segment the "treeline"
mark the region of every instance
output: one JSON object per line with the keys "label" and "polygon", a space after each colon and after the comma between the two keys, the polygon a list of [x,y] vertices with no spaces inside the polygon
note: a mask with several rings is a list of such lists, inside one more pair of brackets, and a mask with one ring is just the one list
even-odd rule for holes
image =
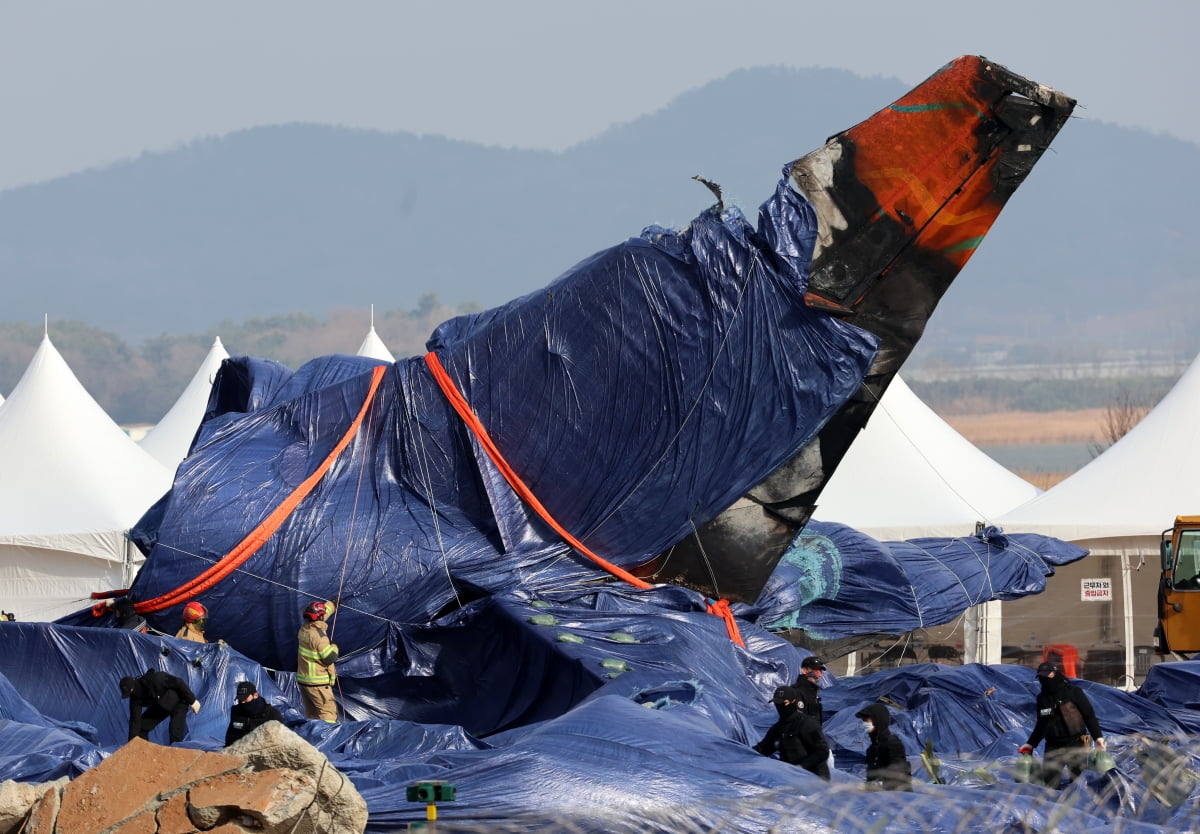
{"label": "treeline", "polygon": [[1155,406],[1170,390],[1178,380],[1178,376],[1143,376],[1122,378],[1036,379],[1022,379],[971,378],[926,382],[908,382],[914,394],[940,415],[989,413],[1017,411],[1045,412],[1108,408],[1119,402],[1125,402],[1147,411]]}
{"label": "treeline", "polygon": [[[51,321],[48,325],[49,338],[89,394],[100,404],[114,421],[126,425],[157,422],[177,400],[218,337],[230,356],[246,355],[274,359],[294,369],[316,356],[356,353],[372,324],[368,311],[338,309],[323,320],[301,313],[236,322],[226,321],[201,333],[158,335],[133,346],[114,333],[76,321]],[[426,340],[438,324],[457,315],[478,311],[476,303],[449,308],[430,293],[420,298],[415,309],[375,312],[375,332],[397,359],[424,353]],[[8,397],[26,370],[48,327],[42,324],[0,323],[0,395]]]}
{"label": "treeline", "polygon": [[[372,323],[366,311],[338,309],[323,320],[301,313],[235,322],[226,321],[201,333],[156,335],[139,345],[131,345],[114,333],[75,321],[50,321],[49,337],[83,386],[116,422],[123,424],[156,423],[177,400],[218,336],[230,356],[247,355],[273,359],[293,369],[320,355],[356,353]],[[1121,401],[1149,410],[1172,388],[1178,377],[1136,377],[1020,380],[971,378],[928,382],[909,381],[912,390],[930,407],[942,415],[1022,411],[1037,412],[1107,408]],[[423,354],[428,337],[438,324],[456,315],[479,311],[475,303],[452,309],[427,293],[412,310],[393,310],[374,314],[375,331],[396,358]],[[44,326],[26,323],[0,323],[0,395],[10,395],[42,340]]]}

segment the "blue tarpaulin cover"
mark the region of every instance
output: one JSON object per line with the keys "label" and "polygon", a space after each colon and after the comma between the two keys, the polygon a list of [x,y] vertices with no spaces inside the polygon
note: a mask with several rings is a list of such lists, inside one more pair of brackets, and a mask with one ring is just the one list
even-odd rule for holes
{"label": "blue tarpaulin cover", "polygon": [[756,604],[742,613],[773,629],[802,628],[811,637],[825,640],[862,634],[868,621],[877,633],[901,634],[950,622],[969,607],[991,600],[1008,600],[1042,592],[1055,567],[1082,559],[1088,551],[1070,543],[1036,534],[1008,534],[991,527],[972,537],[916,539],[904,542],[880,542],[846,526],[830,522],[811,521],[791,543]]}
{"label": "blue tarpaulin cover", "polygon": [[[174,633],[184,599],[153,605],[221,561],[302,484],[316,484],[235,571],[194,593],[209,609],[209,646],[116,630],[87,610],[57,625],[0,623],[0,777],[33,781],[80,773],[126,740],[126,712],[115,682],[156,667],[186,678],[204,705],[184,743],[211,750],[221,745],[236,680],[252,679],[292,726],[352,779],[368,802],[371,832],[394,831],[425,812],[404,799],[407,783],[440,778],[458,786],[458,800],[440,809],[439,820],[579,831],[812,830],[989,830],[1057,820],[1059,793],[1012,782],[1011,765],[1031,723],[1036,682],[1024,667],[916,666],[835,682],[826,690],[826,729],[838,763],[831,784],[751,749],[776,716],[767,699],[776,686],[794,681],[806,652],[772,630],[801,627],[829,636],[915,628],[951,618],[973,603],[1037,593],[1053,567],[1084,555],[1061,541],[991,532],[975,539],[880,544],[839,525],[812,525],[798,536],[756,605],[734,605],[742,647],[698,591],[670,584],[641,588],[615,581],[569,546],[514,493],[418,358],[387,365],[355,356],[315,359],[294,373],[275,363],[247,358],[227,361],[215,383],[210,409],[170,493],[143,518],[134,534],[149,556],[130,593],[156,628]],[[859,385],[877,349],[875,337],[802,303],[816,223],[808,202],[782,183],[753,228],[735,209],[705,212],[682,232],[655,228],[581,263],[547,288],[503,307],[443,324],[429,343],[474,412],[551,515],[596,554],[621,568],[637,568],[725,509],[802,449]],[[1121,736],[1148,732],[1188,745],[1185,699],[1161,693],[1153,700],[1091,685],[1102,723],[1112,735],[1120,770],[1070,787],[1076,811],[1055,830],[1091,832],[1120,818],[1171,831],[1195,813],[1195,803],[1169,809],[1129,787],[1139,771]],[[918,765],[916,792],[884,795],[862,791],[864,738],[854,712],[879,699],[889,705],[912,760],[927,738],[943,757],[947,785],[931,785]],[[301,718],[293,670],[301,611],[309,600],[340,599],[330,630],[340,649],[338,696],[348,720],[334,726]],[[368,398],[376,367],[385,368],[378,390]]]}
{"label": "blue tarpaulin cover", "polygon": [[[513,632],[484,647],[519,685],[500,692],[485,679],[460,711],[504,712],[511,692],[529,688],[554,701],[557,713],[479,738],[458,723],[406,718],[351,720],[335,725],[303,719],[294,698],[258,665],[229,647],[111,629],[0,622],[0,778],[34,782],[75,775],[95,765],[125,741],[127,705],[117,693],[117,679],[155,667],[186,678],[204,706],[190,721],[186,747],[220,749],[237,679],[255,680],[264,697],[282,709],[287,724],[328,756],[354,783],[369,804],[369,831],[383,834],[424,818],[424,806],[406,802],[405,788],[414,781],[440,779],[456,785],[459,798],[438,808],[443,824],[526,825],[533,830],[626,831],[716,830],[754,833],[778,825],[790,830],[958,832],[968,830],[1016,830],[1023,819],[1034,829],[1067,832],[1196,830],[1198,796],[1171,809],[1146,793],[1135,751],[1141,738],[1163,740],[1194,769],[1200,756],[1193,711],[1090,682],[1080,682],[1095,705],[1118,768],[1107,774],[1090,773],[1062,792],[1013,781],[1016,749],[1029,735],[1037,686],[1033,671],[1024,667],[912,665],[857,678],[837,678],[823,690],[825,728],[837,765],[830,783],[750,749],[776,717],[767,697],[777,683],[794,678],[805,651],[746,624],[747,650],[732,646],[714,617],[673,610],[674,600],[608,589],[541,601],[510,595],[488,601],[478,624],[464,613],[463,631],[484,639],[494,618],[509,620]],[[862,790],[865,737],[855,713],[873,701],[887,704],[914,771],[914,793],[873,793]],[[1176,705],[1193,697],[1198,662],[1154,666],[1146,682],[1158,699]],[[934,785],[916,755],[930,739],[940,760],[941,785]],[[573,703],[552,681],[575,667]],[[166,744],[164,724],[150,738]]]}
{"label": "blue tarpaulin cover", "polygon": [[[816,230],[812,207],[783,181],[753,228],[736,209],[704,212],[680,233],[656,228],[584,261],[548,287],[500,308],[451,320],[437,329],[429,343],[475,413],[552,517],[599,556],[624,569],[643,564],[704,524],[795,455],[857,388],[874,354],[876,337],[803,304],[804,280]],[[296,619],[308,598],[341,598],[338,643],[345,653],[369,650],[385,637],[387,622],[423,623],[467,598],[519,588],[533,592],[595,577],[595,569],[519,499],[451,408],[420,357],[391,365],[354,440],[307,497],[237,573],[203,593],[214,624],[237,620],[226,641],[275,667],[293,662]],[[290,375],[274,363],[246,358],[227,362],[214,384],[211,411],[167,496],[134,533],[150,552],[131,592],[142,603],[172,591],[227,554],[325,460],[364,402],[376,360],[335,355],[315,360]],[[176,623],[183,600],[151,616],[161,623]]]}

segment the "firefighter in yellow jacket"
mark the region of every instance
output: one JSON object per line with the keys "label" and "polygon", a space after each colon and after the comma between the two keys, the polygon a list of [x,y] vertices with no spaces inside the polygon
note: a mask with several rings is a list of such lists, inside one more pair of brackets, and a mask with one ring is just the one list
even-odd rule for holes
{"label": "firefighter in yellow jacket", "polygon": [[307,717],[333,723],[337,722],[337,709],[332,686],[336,679],[335,663],[338,658],[338,647],[328,639],[326,618],[334,612],[334,603],[322,601],[313,601],[308,604],[303,612],[304,622],[298,634],[298,654],[297,681]]}
{"label": "firefighter in yellow jacket", "polygon": [[208,613],[204,605],[196,601],[190,601],[184,607],[182,614],[183,625],[175,635],[178,638],[201,643],[207,643],[205,633],[208,617]]}

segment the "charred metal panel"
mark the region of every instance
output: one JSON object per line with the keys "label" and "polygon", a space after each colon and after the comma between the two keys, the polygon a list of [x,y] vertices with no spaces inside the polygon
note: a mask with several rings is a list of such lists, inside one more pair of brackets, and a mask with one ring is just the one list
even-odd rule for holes
{"label": "charred metal panel", "polygon": [[1059,92],[1021,77],[983,57],[965,56],[951,62],[889,107],[829,140],[825,146],[791,163],[790,180],[815,206],[820,226],[805,302],[879,336],[881,348],[863,384],[803,451],[723,514],[698,527],[696,533],[656,559],[645,573],[705,591],[711,596],[753,602],[791,539],[810,519],[820,493],[905,359],[909,356],[940,299],[981,242],[1004,205],[1032,169],[1071,114],[1076,102]]}

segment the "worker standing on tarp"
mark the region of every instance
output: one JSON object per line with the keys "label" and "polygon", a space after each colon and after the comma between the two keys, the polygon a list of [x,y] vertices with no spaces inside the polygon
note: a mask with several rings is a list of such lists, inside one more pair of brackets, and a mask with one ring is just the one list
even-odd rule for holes
{"label": "worker standing on tarp", "polygon": [[1070,683],[1064,673],[1061,665],[1053,662],[1044,662],[1038,666],[1037,674],[1041,689],[1036,700],[1037,718],[1029,739],[1018,751],[1022,755],[1031,755],[1038,744],[1045,740],[1042,774],[1042,781],[1047,787],[1061,789],[1064,767],[1068,772],[1067,785],[1071,784],[1087,766],[1093,742],[1099,749],[1105,749],[1106,745],[1093,706],[1082,689]]}
{"label": "worker standing on tarp", "polygon": [[778,752],[781,760],[802,767],[829,782],[831,776],[827,761],[830,750],[818,720],[806,712],[798,690],[794,687],[780,686],[774,691],[771,700],[778,712],[779,720],[769,729],[764,737],[753,749],[765,756],[771,756]]}
{"label": "worker standing on tarp", "polygon": [[815,656],[809,656],[802,661],[800,674],[793,685],[799,692],[804,705],[805,712],[814,717],[818,722],[823,723],[823,707],[820,695],[820,682],[823,674],[827,668],[821,659]]}
{"label": "worker standing on tarp", "polygon": [[855,714],[862,720],[870,742],[865,752],[866,768],[865,778],[868,789],[912,791],[912,776],[903,742],[890,731],[891,718],[886,706],[874,702]]}
{"label": "worker standing on tarp", "polygon": [[182,620],[183,624],[175,636],[178,638],[194,642],[207,643],[205,633],[208,617],[208,613],[204,605],[196,601],[190,601],[184,607],[182,614]]}
{"label": "worker standing on tarp", "polygon": [[332,602],[314,601],[308,604],[303,612],[304,622],[298,634],[298,655],[297,680],[305,710],[306,717],[333,723],[337,722],[337,709],[333,691],[333,684],[336,680],[335,664],[338,658],[338,647],[330,641],[327,635],[327,617],[331,615],[335,607]]}
{"label": "worker standing on tarp", "polygon": [[[823,726],[823,705],[821,700],[820,691],[823,681],[823,674],[828,668],[818,656],[808,656],[802,661],[800,673],[793,686],[799,693],[804,711],[814,718],[819,726]],[[836,764],[831,750],[827,762],[828,769],[832,770]]]}

